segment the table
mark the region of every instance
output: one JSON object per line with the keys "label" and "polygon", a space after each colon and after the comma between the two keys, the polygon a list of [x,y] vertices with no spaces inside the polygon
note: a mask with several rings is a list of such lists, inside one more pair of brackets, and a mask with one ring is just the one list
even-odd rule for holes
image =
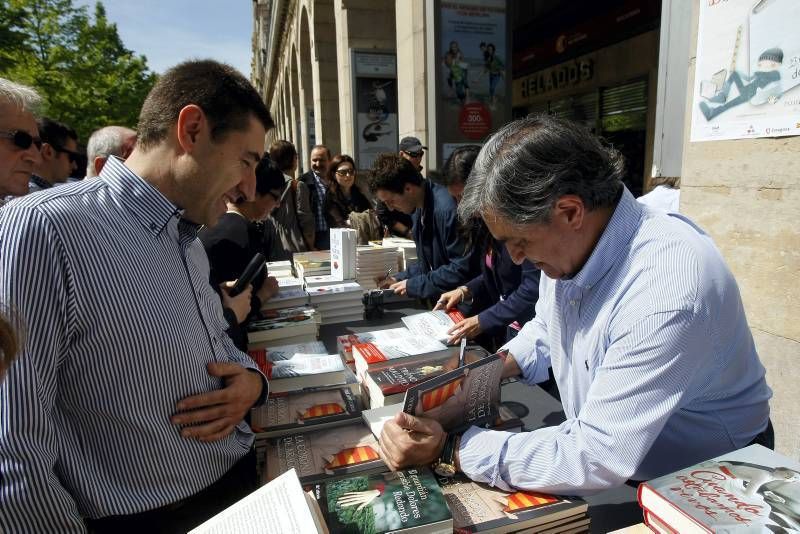
{"label": "table", "polygon": [[[624,485],[619,488],[604,491],[584,499],[589,503],[590,533],[604,533],[641,523],[643,514],[636,501],[636,488]],[[537,386],[531,387],[517,381],[503,384],[502,395],[503,401],[513,401],[525,405],[530,412],[522,418],[526,430],[533,430],[546,426],[558,425],[566,419],[559,401]],[[331,354],[337,353],[336,336],[345,334],[365,332],[404,326],[400,319],[404,316],[426,310],[417,301],[409,300],[390,304],[385,307],[385,313],[383,318],[375,320],[321,326],[319,337]]]}

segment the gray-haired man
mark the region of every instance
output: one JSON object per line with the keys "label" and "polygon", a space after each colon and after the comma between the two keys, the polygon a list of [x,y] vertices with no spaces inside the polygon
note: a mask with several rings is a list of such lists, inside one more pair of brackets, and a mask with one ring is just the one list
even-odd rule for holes
{"label": "gray-haired man", "polygon": [[86,178],[92,178],[98,176],[108,158],[113,155],[125,160],[133,150],[137,135],[135,131],[126,127],[113,125],[100,128],[92,133],[87,144],[87,161]]}
{"label": "gray-haired man", "polygon": [[40,151],[41,145],[37,126],[35,113],[41,103],[41,97],[31,88],[0,77],[0,206],[6,196],[21,196],[27,194],[29,189],[29,180],[35,165],[41,161]]}
{"label": "gray-haired man", "polygon": [[517,264],[527,259],[543,272],[535,317],[508,343],[505,376],[519,375],[529,385],[546,380],[552,364],[567,420],[560,425],[517,434],[473,427],[461,436],[446,436],[436,421],[401,414],[384,427],[381,444],[388,465],[394,469],[436,460],[459,468],[472,479],[501,487],[578,495],[659,476],[752,443],[773,444],[768,402],[771,394],[747,324],[737,284],[711,239],[684,216],[653,210],[637,202],[622,183],[624,167],[620,155],[578,125],[544,115],[515,121],[499,130],[480,151],[458,210],[463,221],[481,215],[495,239],[503,241]]}

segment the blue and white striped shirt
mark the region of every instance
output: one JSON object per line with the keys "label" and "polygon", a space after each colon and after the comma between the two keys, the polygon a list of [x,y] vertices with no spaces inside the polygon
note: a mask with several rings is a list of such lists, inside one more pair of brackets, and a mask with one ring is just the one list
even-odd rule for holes
{"label": "blue and white striped shirt", "polygon": [[252,369],[256,366],[228,338],[219,299],[209,284],[208,261],[193,224],[180,220],[180,211],[158,191],[114,158],[108,160],[99,179],[70,184],[15,200],[0,209],[0,302],[18,313],[27,326],[25,348],[0,387],[0,532],[83,532],[82,516],[92,518],[141,512],[181,500],[212,484],[247,453],[255,436],[243,421],[229,437],[210,444],[180,437],[179,428],[169,421],[179,399],[224,387],[221,379],[208,375],[207,363],[228,360]]}
{"label": "blue and white striped shirt", "polygon": [[519,434],[481,430],[473,427],[462,438],[459,455],[462,470],[473,479],[508,489],[512,487],[556,493],[583,494],[622,484],[626,479],[649,479],[744,446],[767,427],[770,392],[746,319],[737,285],[710,237],[684,217],[641,206],[626,189],[603,235],[580,272],[571,279],[554,280],[542,275],[535,318],[526,324],[515,339],[505,344],[520,366],[524,380],[531,384],[545,380],[551,362],[567,419],[562,425]]}

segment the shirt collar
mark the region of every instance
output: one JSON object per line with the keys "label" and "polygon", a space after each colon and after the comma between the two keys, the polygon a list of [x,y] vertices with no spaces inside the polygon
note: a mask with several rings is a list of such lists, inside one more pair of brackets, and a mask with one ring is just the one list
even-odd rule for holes
{"label": "shirt collar", "polygon": [[31,174],[30,181],[32,182],[41,189],[47,189],[52,187],[53,185],[42,177],[35,174]]}
{"label": "shirt collar", "polygon": [[122,160],[114,156],[109,157],[100,174],[100,178],[106,180],[113,195],[121,205],[130,210],[140,223],[154,235],[158,235],[168,223],[172,217],[182,214],[182,210],[179,209],[156,188],[125,166]]}
{"label": "shirt collar", "polygon": [[625,186],[621,197],[607,225],[589,258],[578,274],[571,279],[563,281],[573,283],[581,287],[589,289],[598,283],[618,260],[623,256],[622,252],[629,244],[639,226],[643,210],[641,204],[637,202]]}

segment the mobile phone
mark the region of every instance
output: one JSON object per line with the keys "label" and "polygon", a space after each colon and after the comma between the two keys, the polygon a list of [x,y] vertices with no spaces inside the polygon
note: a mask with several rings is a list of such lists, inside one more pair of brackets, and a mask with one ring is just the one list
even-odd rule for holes
{"label": "mobile phone", "polygon": [[250,261],[241,275],[233,286],[228,292],[229,296],[234,297],[241,293],[265,267],[266,258],[263,253],[256,253]]}

